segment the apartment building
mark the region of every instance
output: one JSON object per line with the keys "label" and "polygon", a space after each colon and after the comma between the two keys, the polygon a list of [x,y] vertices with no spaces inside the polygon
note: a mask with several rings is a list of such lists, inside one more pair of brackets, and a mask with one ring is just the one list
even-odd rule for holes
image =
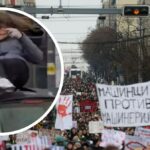
{"label": "apartment building", "polygon": [[[100,15],[98,18],[97,22],[97,26],[100,27],[106,26],[114,29],[116,28],[116,15],[114,15],[108,14],[110,15],[106,14],[104,15]],[[116,6],[116,0],[104,0],[102,4],[102,8],[115,8]]]}

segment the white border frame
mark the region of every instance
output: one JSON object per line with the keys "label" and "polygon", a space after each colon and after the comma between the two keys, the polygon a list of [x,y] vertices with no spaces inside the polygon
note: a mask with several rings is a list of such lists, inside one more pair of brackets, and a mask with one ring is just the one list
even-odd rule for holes
{"label": "white border frame", "polygon": [[43,26],[43,23],[31,15],[27,13],[20,10],[14,9],[15,8],[0,7],[0,10],[5,11],[10,11],[18,13],[28,17],[33,20],[45,29],[45,30],[49,35],[53,41],[55,45],[59,55],[61,66],[61,78],[59,88],[57,92],[56,96],[53,102],[48,109],[41,117],[31,124],[21,129],[9,132],[0,133],[0,136],[5,136],[15,134],[26,131],[27,130],[34,126],[44,119],[50,112],[53,108],[57,101],[57,99],[58,99],[63,85],[64,75],[64,66],[63,59],[60,48],[59,49],[59,45],[54,37],[47,27],[46,28],[44,24]]}

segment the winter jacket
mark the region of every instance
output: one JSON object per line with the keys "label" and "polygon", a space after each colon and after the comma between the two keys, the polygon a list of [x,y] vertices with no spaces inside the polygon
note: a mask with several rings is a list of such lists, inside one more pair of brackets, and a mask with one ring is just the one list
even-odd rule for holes
{"label": "winter jacket", "polygon": [[40,64],[43,59],[43,53],[32,41],[27,35],[23,33],[22,37],[20,39],[8,37],[7,39],[0,41],[0,60],[6,59],[10,59],[15,58],[24,60],[26,63],[26,61],[30,62],[34,64]]}

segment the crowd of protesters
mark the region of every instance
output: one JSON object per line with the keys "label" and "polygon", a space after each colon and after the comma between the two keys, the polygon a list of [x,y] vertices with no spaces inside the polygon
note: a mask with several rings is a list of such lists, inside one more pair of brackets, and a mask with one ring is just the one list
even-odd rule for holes
{"label": "crowd of protesters", "polygon": [[74,101],[80,101],[89,99],[92,100],[98,100],[96,93],[96,87],[94,82],[87,74],[83,74],[83,75],[82,79],[81,77],[72,78],[70,77],[66,77],[64,81],[63,88],[61,93],[64,94],[73,94],[74,98]]}
{"label": "crowd of protesters", "polygon": [[[56,114],[56,110],[54,110],[50,113],[50,117],[49,114],[40,124],[40,126],[36,126],[31,129],[38,130],[41,128],[45,128],[49,130],[50,134],[53,147],[54,146],[58,146],[61,148],[58,150],[118,150],[118,148],[114,146],[109,146],[105,148],[100,146],[101,138],[101,133],[93,134],[89,133],[89,126],[88,126],[90,121],[97,121],[101,120],[100,111],[98,108],[95,112],[73,112],[72,117],[73,115],[73,120],[77,122],[77,126],[72,128],[71,130],[64,130],[62,131],[54,128],[54,124],[53,123],[53,127],[49,125],[51,124],[52,126],[52,120],[50,120],[51,116],[52,115]],[[97,98],[96,91],[95,80],[92,80],[88,74],[84,74],[83,76],[85,77],[81,78],[79,77],[75,78],[71,78],[69,77],[65,78],[63,88],[61,94],[67,95],[72,94],[73,96],[73,105],[75,105],[79,103],[77,102],[83,101],[89,99],[93,101],[98,101],[98,96]],[[120,131],[124,131],[125,133],[129,135],[133,135],[134,133],[134,129],[136,128],[113,128]],[[123,150],[124,148],[124,144],[122,148]]]}
{"label": "crowd of protesters", "polygon": [[[95,114],[89,113],[79,113],[73,115],[75,121],[76,119],[78,127],[77,128],[73,128],[70,130],[63,131],[57,130],[56,129],[57,133],[54,139],[53,144],[56,145],[66,147],[67,150],[74,150],[78,149],[87,150],[103,150],[104,148],[100,146],[101,138],[101,133],[93,134],[89,133],[89,127],[88,125],[89,121],[97,121],[101,118],[100,117],[98,114],[94,113]],[[120,131],[124,131],[125,133],[129,135],[133,135],[134,133],[134,128],[115,128]],[[73,148],[68,148],[71,147]],[[109,127],[108,129],[110,129]]]}
{"label": "crowd of protesters", "polygon": [[[81,112],[73,113],[73,120],[77,122],[77,127],[70,130],[65,131],[55,130],[56,131],[56,135],[53,139],[53,145],[61,146],[68,150],[101,150],[105,148],[100,147],[101,138],[101,134],[90,134],[89,131],[89,126],[88,126],[90,121],[98,121],[101,119],[99,109],[98,109],[94,112]],[[96,92],[96,85],[95,87],[96,80],[90,77],[88,73],[84,73],[82,78],[78,76],[76,78],[66,77],[64,81],[63,88],[61,94],[63,95],[67,95],[72,94],[73,96],[73,105],[77,104],[81,101],[88,100],[97,101],[98,103],[98,98]],[[127,128],[126,129],[122,128],[121,130],[125,130],[129,134],[133,134],[134,130]]]}
{"label": "crowd of protesters", "polygon": [[[66,147],[66,149],[71,150],[79,149],[86,150],[102,149],[104,148],[100,147],[101,138],[101,134],[90,134],[89,131],[89,126],[88,126],[90,121],[97,121],[101,120],[99,105],[98,108],[95,112],[83,112],[73,113],[73,120],[77,121],[77,128],[72,128],[71,131],[66,131],[60,132],[58,138],[57,135],[54,143],[58,145],[64,144],[62,145]],[[89,100],[97,101],[98,103],[98,98],[96,92],[96,85],[95,87],[96,80],[88,74],[86,73],[84,73],[82,78],[78,76],[76,78],[66,77],[64,81],[62,92],[61,94],[67,95],[72,94],[73,96],[73,104],[75,105],[82,101],[91,99]],[[134,133],[135,128],[113,128],[120,131],[124,131],[125,133],[129,135],[133,135]],[[59,139],[63,139],[65,142],[62,143],[57,141],[61,135],[62,138]]]}
{"label": "crowd of protesters", "polygon": [[56,134],[55,141],[53,144],[65,147],[68,150],[73,150],[80,149],[84,150],[93,149],[91,150],[98,149],[102,149],[99,146],[100,140],[99,136],[101,135],[97,134],[93,134],[93,135],[88,133],[88,130],[84,129],[79,129],[73,128],[69,131],[58,131],[58,134]]}

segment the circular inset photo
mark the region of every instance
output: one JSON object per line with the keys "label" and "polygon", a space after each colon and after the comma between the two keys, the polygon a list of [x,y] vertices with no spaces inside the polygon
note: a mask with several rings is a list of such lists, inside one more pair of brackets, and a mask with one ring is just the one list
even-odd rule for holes
{"label": "circular inset photo", "polygon": [[61,89],[63,78],[63,68],[62,57],[57,43],[52,34],[48,30],[45,26],[32,16],[28,14],[21,11],[10,8],[0,8],[0,135],[13,134],[31,127],[37,123],[45,117],[53,107],[55,103],[54,99],[59,95]]}

